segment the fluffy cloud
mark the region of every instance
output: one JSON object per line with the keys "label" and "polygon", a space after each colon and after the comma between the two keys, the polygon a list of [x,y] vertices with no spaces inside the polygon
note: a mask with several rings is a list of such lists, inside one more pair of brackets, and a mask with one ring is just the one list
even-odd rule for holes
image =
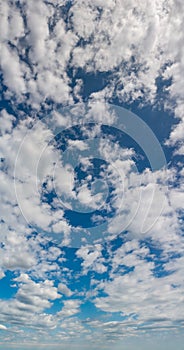
{"label": "fluffy cloud", "polygon": [[64,301],[64,305],[61,311],[60,310],[57,314],[58,317],[69,317],[74,315],[78,313],[79,313],[80,309],[81,301],[76,299],[74,300],[68,300]]}
{"label": "fluffy cloud", "polygon": [[[140,1],[126,0],[62,1],[8,0],[0,3],[0,52],[2,108],[0,115],[0,188],[1,204],[0,280],[7,281],[8,272],[14,274],[11,281],[16,289],[12,298],[0,300],[0,330],[8,330],[7,342],[30,340],[29,331],[24,333],[23,326],[36,331],[34,341],[41,344],[41,335],[47,335],[48,342],[52,340],[52,329],[58,342],[73,339],[81,333],[93,345],[111,342],[126,336],[133,336],[151,329],[179,329],[183,327],[183,236],[182,232],[183,194],[183,175],[181,157],[183,153],[184,117],[183,109],[184,105],[182,74],[184,66],[183,5],[182,0]],[[119,143],[114,141],[112,136],[101,138],[101,124],[113,125],[117,116],[110,110],[108,102],[136,103],[140,106],[164,107],[168,114],[176,118],[166,144],[173,156],[169,170],[164,169],[153,171],[146,169],[140,173],[136,167],[138,156],[133,148],[121,148]],[[91,231],[74,228],[65,216],[63,204],[70,210],[75,203],[87,211],[96,210],[101,204],[106,213],[114,212],[113,218],[107,217],[105,240],[102,245],[101,235],[92,246],[87,241]],[[82,171],[88,171],[91,165],[90,154],[94,159],[97,155],[107,163],[100,174],[106,184],[112,188],[111,203],[105,203],[103,193],[94,194],[93,181],[90,175],[80,183],[76,181],[75,167],[78,162],[82,164]],[[83,140],[67,139],[68,151],[63,155],[56,142],[60,130],[80,123]],[[105,321],[88,319],[82,322],[78,318],[84,295],[103,313]],[[72,235],[78,238],[85,230],[85,236],[77,246],[74,263],[68,262],[60,245],[70,246]],[[92,291],[77,291],[78,280],[87,281],[89,272],[93,272]],[[126,230],[126,240],[116,249],[111,247],[119,234]],[[104,216],[94,214],[92,222],[100,224]],[[49,242],[48,235],[60,242],[57,248]],[[89,131],[84,124],[92,122],[98,123]],[[52,315],[52,307],[59,305],[57,311]],[[67,152],[74,164],[67,162]],[[70,107],[65,111],[59,107],[66,105]],[[99,281],[99,274],[107,276]],[[121,319],[116,321],[117,312]],[[144,128],[140,136],[144,137]],[[73,280],[74,287],[69,288]],[[153,252],[149,244],[154,246]]]}
{"label": "fluffy cloud", "polygon": [[52,316],[50,315],[44,314],[41,316],[43,310],[51,307],[51,301],[61,297],[57,292],[57,288],[53,286],[53,281],[46,280],[43,282],[37,283],[30,279],[30,277],[26,274],[21,274],[20,276],[14,279],[14,283],[18,283],[19,287],[14,299],[11,299],[7,302],[2,300],[0,301],[1,307],[1,318],[4,322],[8,322],[12,325],[16,325],[19,324],[32,327],[54,327],[55,324]]}
{"label": "fluffy cloud", "polygon": [[58,285],[58,291],[67,296],[68,297],[70,297],[73,293],[72,292],[65,284],[61,283]]}
{"label": "fluffy cloud", "polygon": [[83,273],[86,274],[89,270],[91,271],[95,271],[100,274],[106,272],[107,268],[104,264],[105,261],[102,255],[102,251],[103,247],[99,244],[98,244],[93,247],[88,246],[84,246],[77,250],[77,257],[81,258],[83,260],[82,265],[83,269]]}
{"label": "fluffy cloud", "polygon": [[105,297],[99,297],[95,299],[95,305],[99,308],[107,312],[122,312],[123,316],[140,324],[147,323],[153,325],[158,322],[170,321],[173,325],[181,320],[183,311],[181,305],[183,290],[183,284],[180,279],[180,274],[182,270],[183,262],[183,258],[176,258],[174,265],[167,262],[163,264],[163,268],[171,273],[158,276],[155,275],[156,269],[156,262],[148,247],[144,246],[141,247],[139,241],[135,240],[126,243],[120,248],[112,254],[112,270],[109,281],[101,282],[98,288],[103,289],[106,295]]}

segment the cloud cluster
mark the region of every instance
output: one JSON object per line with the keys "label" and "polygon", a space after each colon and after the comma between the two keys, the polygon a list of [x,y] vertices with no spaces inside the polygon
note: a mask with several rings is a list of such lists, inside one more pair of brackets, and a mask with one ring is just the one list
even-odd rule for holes
{"label": "cloud cluster", "polygon": [[[32,108],[39,109],[50,101],[57,103],[73,103],[76,95],[81,98],[79,85],[84,82],[76,76],[76,72],[80,69],[93,74],[100,72],[111,72],[111,79],[106,81],[106,97],[110,98],[114,95],[125,101],[146,99],[152,103],[158,98],[157,93],[158,89],[157,82],[158,78],[172,82],[166,89],[168,94],[164,104],[167,109],[175,102],[175,116],[182,120],[172,132],[170,138],[170,144],[178,144],[179,148],[178,152],[182,155],[183,145],[183,89],[181,79],[183,68],[183,33],[182,29],[183,17],[183,3],[178,0],[174,7],[172,0],[159,2],[147,0],[143,3],[139,2],[116,1],[112,0],[105,3],[100,1],[77,1],[67,6],[67,2],[62,5],[58,2],[50,3],[41,0],[37,2],[32,1],[21,1],[18,7],[16,1],[2,2],[1,7],[1,66],[3,83],[7,89],[3,95],[8,99],[15,97],[17,101],[30,104]],[[67,21],[64,20],[63,12],[67,17]],[[70,71],[74,72],[72,81]]]}
{"label": "cloud cluster", "polygon": [[140,324],[145,324],[155,325],[158,321],[162,327],[162,322],[169,321],[175,323],[181,321],[183,312],[181,305],[183,290],[183,285],[181,281],[181,277],[183,262],[183,257],[173,259],[172,262],[164,261],[164,256],[162,264],[163,273],[156,276],[156,257],[146,245],[141,245],[138,240],[133,240],[127,242],[118,249],[112,255],[112,269],[109,281],[100,283],[97,288],[102,288],[107,296],[103,297],[99,297],[95,299],[96,306],[107,312],[122,312],[123,316],[131,320],[135,320]]}
{"label": "cloud cluster", "polygon": [[[12,297],[0,300],[0,332],[7,335],[7,343],[30,341],[30,331],[35,334],[33,340],[36,344],[43,343],[43,337],[51,344],[53,333],[57,343],[83,337],[92,347],[98,344],[101,349],[104,342],[112,344],[118,339],[122,339],[153,331],[181,331],[184,325],[183,316],[183,226],[184,173],[182,166],[184,123],[184,102],[182,77],[184,65],[183,35],[184,7],[182,0],[139,1],[128,0],[77,0],[73,1],[19,0],[8,0],[0,3],[0,54],[2,107],[0,113],[0,226],[0,282],[5,283],[11,273],[10,290]],[[166,147],[171,161],[168,168],[154,170],[146,166],[140,172],[137,165],[144,160],[134,146],[122,147],[121,142],[110,135],[102,135],[102,124],[112,128],[117,117],[110,108],[108,102],[122,103],[131,108],[131,104],[166,109],[169,118],[175,117],[169,138],[162,141]],[[80,212],[93,213],[91,221],[97,234],[92,244],[87,240],[93,232],[83,226],[83,218],[76,227],[66,216],[64,208],[70,211],[73,207]],[[100,192],[95,193],[96,179],[90,173],[93,166],[92,158],[98,158],[104,161],[99,173],[102,184]],[[76,240],[85,233],[74,251],[74,262],[66,257],[73,236]],[[80,314],[84,304],[89,302],[99,317],[97,321],[92,315]],[[79,163],[81,174],[87,173],[86,177],[76,180],[76,168]],[[97,212],[99,208],[106,213],[106,226],[102,226],[104,216]],[[57,246],[49,241],[49,237],[60,242]],[[98,123],[89,129],[85,123]],[[144,139],[146,131],[143,127],[140,137]],[[77,139],[77,129],[72,126],[80,123]],[[100,236],[103,227],[105,240]]]}

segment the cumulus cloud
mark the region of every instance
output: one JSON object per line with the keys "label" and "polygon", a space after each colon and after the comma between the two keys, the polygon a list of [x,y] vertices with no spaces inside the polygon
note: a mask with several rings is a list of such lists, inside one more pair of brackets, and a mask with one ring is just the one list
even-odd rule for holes
{"label": "cumulus cloud", "polygon": [[80,309],[79,310],[81,303],[81,301],[76,299],[74,300],[68,300],[64,301],[64,305],[61,311],[60,310],[57,314],[58,317],[70,317],[78,313],[79,313]]}
{"label": "cumulus cloud", "polygon": [[[41,333],[54,330],[57,340],[70,340],[81,334],[93,345],[94,331],[96,344],[102,346],[103,342],[112,342],[127,335],[133,336],[150,329],[179,329],[183,327],[183,243],[182,222],[184,193],[182,164],[184,125],[184,102],[182,77],[184,65],[183,35],[184,7],[182,0],[153,1],[101,0],[52,1],[36,0],[8,0],[0,3],[0,54],[2,107],[0,114],[0,188],[1,203],[0,280],[4,284],[12,273],[10,291],[15,294],[8,299],[0,299],[0,330],[8,330],[11,324],[12,334],[8,341],[30,339],[24,328],[35,330],[35,341],[41,344]],[[109,106],[109,102],[127,105],[131,109],[131,104],[138,105],[140,114],[142,107],[163,108],[170,118],[175,117],[168,139],[163,141],[172,155],[168,169],[138,171],[137,164],[140,159],[134,147],[124,147],[111,136],[102,137],[101,123],[113,127],[116,117]],[[74,227],[65,214],[65,208],[69,212],[76,203],[87,212],[93,211],[93,224],[100,223],[97,232],[101,232],[103,216],[95,212],[101,205],[107,213],[105,240],[102,245],[101,235],[92,245],[87,241],[92,231],[82,228],[84,221],[80,220],[80,227]],[[95,194],[93,177],[89,175],[80,181],[76,180],[76,163],[81,163],[81,173],[89,170],[92,165],[90,154],[92,148],[92,158],[100,157],[106,164],[100,172],[101,179],[108,185],[99,193]],[[82,309],[82,297],[89,299],[93,306],[104,313],[105,320],[86,319],[82,323],[78,316]],[[74,264],[66,259],[62,246],[69,248],[72,234],[77,241],[80,233],[85,234],[76,250]],[[93,290],[77,289],[77,283],[87,281],[91,272],[93,276],[89,283]],[[111,201],[105,204],[104,193],[107,186],[111,189]],[[113,248],[114,240],[120,240],[122,232],[127,237],[119,247]],[[71,137],[63,142],[61,131],[67,129]],[[81,139],[76,138],[76,129],[68,129],[73,126],[80,125]],[[87,128],[84,123],[95,123],[92,128]],[[67,163],[67,151],[73,163]],[[61,150],[68,146],[66,153]],[[59,246],[53,245],[56,239]],[[116,321],[117,313],[121,319]],[[140,137],[144,137],[144,128]]]}
{"label": "cumulus cloud", "polygon": [[[180,301],[182,298],[183,288],[183,284],[178,284],[178,280],[182,267],[182,258],[176,259],[177,269],[171,263],[165,262],[163,268],[168,271],[169,265],[171,269],[171,274],[160,276],[155,276],[156,267],[155,262],[148,247],[144,246],[141,247],[139,242],[136,240],[133,241],[127,242],[112,255],[112,269],[110,281],[102,282],[101,281],[100,288],[102,288],[106,295],[105,297],[97,297],[94,301],[97,307],[107,312],[122,312],[122,315],[133,320],[137,320],[138,324],[148,323],[152,324],[159,322],[171,321],[173,325],[182,318],[183,311],[181,307]],[[180,260],[180,267],[178,264]]]}
{"label": "cumulus cloud", "polygon": [[73,293],[72,292],[65,284],[61,283],[58,285],[58,291],[67,296],[68,297],[70,297]]}
{"label": "cumulus cloud", "polygon": [[100,274],[106,272],[107,268],[104,263],[105,261],[102,255],[102,246],[99,244],[98,244],[93,247],[88,246],[84,246],[79,249],[78,249],[77,253],[76,253],[79,258],[82,258],[83,262],[82,261],[83,273],[86,274],[88,270],[95,271]]}

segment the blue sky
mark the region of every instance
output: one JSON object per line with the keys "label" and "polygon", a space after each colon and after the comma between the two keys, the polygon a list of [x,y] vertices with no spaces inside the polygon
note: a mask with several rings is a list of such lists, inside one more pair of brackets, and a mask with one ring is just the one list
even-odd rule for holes
{"label": "blue sky", "polygon": [[1,81],[0,100],[0,197],[1,228],[0,245],[0,349],[83,349],[170,350],[174,347],[183,350],[184,332],[183,268],[184,264],[183,206],[184,192],[183,182],[184,88],[181,78],[183,73],[183,19],[184,10],[182,1],[151,1],[101,0],[87,1],[8,0],[0,3],[0,77]]}

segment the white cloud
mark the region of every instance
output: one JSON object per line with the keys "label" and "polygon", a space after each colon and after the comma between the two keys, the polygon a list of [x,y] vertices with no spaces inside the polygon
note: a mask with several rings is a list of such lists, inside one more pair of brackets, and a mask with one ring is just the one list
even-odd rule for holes
{"label": "white cloud", "polygon": [[0,271],[0,280],[5,277],[5,275],[3,271],[1,269]]}
{"label": "white cloud", "polygon": [[[77,198],[80,202],[81,204],[91,208],[95,210],[96,209],[99,207],[102,202],[103,197],[103,193],[101,193],[93,194],[93,190],[88,188],[88,184],[83,183],[78,189],[77,187]],[[92,184],[92,182],[89,183]]]}
{"label": "white cloud", "polygon": [[104,263],[105,261],[102,255],[102,246],[99,244],[94,245],[96,246],[87,246],[89,245],[83,246],[77,250],[77,254],[76,252],[77,257],[82,258],[83,262],[82,261],[83,273],[86,274],[90,269],[90,271],[94,271],[101,274],[102,273],[106,272],[107,268]]}
{"label": "white cloud", "polygon": [[74,170],[68,163],[66,166],[58,164],[58,166],[56,166],[54,174],[55,185],[57,193],[60,195],[64,194],[70,197],[74,197],[75,196],[74,193],[73,188],[74,190]]}
{"label": "white cloud", "polygon": [[63,294],[67,296],[68,297],[70,297],[73,293],[65,284],[61,283],[59,283],[58,287],[58,291]]}
{"label": "white cloud", "polygon": [[[137,240],[125,244],[113,253],[112,260],[113,268],[109,281],[101,282],[99,287],[104,291],[107,296],[103,297],[97,297],[95,300],[95,305],[102,310],[108,312],[122,312],[123,315],[133,320],[135,315],[136,315],[137,324],[146,322],[154,323],[158,321],[170,320],[173,324],[181,319],[183,311],[181,304],[183,289],[183,284],[180,279],[180,275],[182,267],[182,258],[176,259],[176,266],[172,265],[172,262],[164,264],[164,268],[168,269],[172,269],[173,273],[170,275],[164,275],[159,278],[154,276],[153,271],[155,267],[154,259],[146,260],[146,258],[153,258],[150,253],[149,248],[140,246]],[[131,272],[126,272],[128,268],[132,268]]]}
{"label": "white cloud", "polygon": [[78,313],[79,313],[80,309],[81,301],[77,299],[72,299],[74,300],[68,300],[64,301],[64,305],[62,309],[62,310],[57,313],[57,317],[63,317],[61,318],[66,317],[70,317]]}
{"label": "white cloud", "polygon": [[15,44],[17,43],[17,39],[22,37],[24,34],[24,26],[22,17],[18,8],[13,7],[15,6],[10,7],[7,1],[0,4],[1,21],[1,25],[0,36],[1,40],[9,40],[13,43]]}
{"label": "white cloud", "polygon": [[28,275],[24,273],[18,277],[13,280],[18,286],[18,290],[14,298],[7,300],[9,301],[0,300],[1,313],[1,317],[0,317],[3,322],[7,322],[12,325],[19,325],[20,328],[24,326],[36,328],[40,329],[45,327],[52,328],[56,327],[56,321],[53,316],[46,313],[41,313],[46,309],[51,307],[53,301],[61,297],[54,285],[53,281],[46,280],[41,282],[34,282]]}
{"label": "white cloud", "polygon": [[7,330],[7,327],[1,324],[0,325],[0,330]]}
{"label": "white cloud", "polygon": [[72,148],[76,148],[80,150],[81,151],[83,151],[87,149],[88,147],[88,146],[84,141],[80,140],[69,140],[69,142],[68,142],[70,147]]}
{"label": "white cloud", "polygon": [[3,73],[4,83],[9,89],[18,95],[26,92],[25,82],[23,78],[23,72],[24,64],[21,65],[20,62],[18,55],[12,50],[3,44],[2,46],[1,55],[1,64]]}
{"label": "white cloud", "polygon": [[7,112],[5,109],[3,109],[0,114],[0,129],[1,133],[11,132],[13,126],[12,124],[14,120],[15,122],[15,117],[12,115],[8,113]]}
{"label": "white cloud", "polygon": [[[59,237],[60,243],[69,246],[73,227],[65,220],[61,200],[66,199],[65,204],[72,209],[71,200],[78,200],[84,206],[96,209],[103,199],[101,194],[93,195],[85,183],[75,192],[75,176],[73,167],[64,163],[59,150],[54,149],[53,134],[45,120],[36,124],[37,112],[51,110],[50,122],[55,128],[68,127],[80,121],[113,124],[115,117],[106,101],[115,99],[126,102],[139,101],[142,106],[145,100],[151,104],[163,97],[157,93],[157,78],[170,79],[171,83],[165,90],[164,104],[169,113],[174,113],[178,123],[172,130],[167,145],[175,147],[174,154],[183,155],[184,115],[183,81],[182,77],[184,65],[183,1],[157,1],[97,0],[77,0],[72,2],[66,22],[62,11],[67,2],[35,0],[23,1],[8,0],[0,3],[0,61],[4,88],[2,94],[20,119],[14,129],[15,116],[4,108],[0,115],[0,153],[1,159],[0,182],[1,242],[0,251],[1,261],[0,278],[6,277],[6,270],[14,271],[19,276],[14,281],[19,288],[13,298],[1,301],[0,330],[7,330],[5,324],[11,324],[19,329],[24,326],[42,331],[55,328],[60,323],[62,331],[58,336],[68,339],[86,331],[79,320],[71,318],[80,312],[81,300],[66,300],[61,311],[52,316],[45,312],[62,294],[69,298],[74,294],[68,287],[68,280],[55,287],[53,277],[63,281],[62,272],[72,276],[72,270],[66,268],[61,271],[57,261],[65,262],[60,248],[44,246],[45,241],[38,233],[45,231]],[[96,288],[91,292],[99,309],[111,313],[120,311],[128,317],[126,328],[125,323],[91,321],[91,326],[97,327],[97,339],[113,341],[124,330],[132,335],[141,323],[147,322],[152,327],[179,327],[183,321],[183,243],[181,214],[183,207],[183,171],[180,172],[180,183],[176,185],[174,177],[176,170],[152,172],[147,170],[140,174],[135,170],[134,150],[122,149],[111,140],[103,139],[98,150],[102,158],[110,163],[104,176],[114,186],[112,206],[116,213],[112,221],[107,222],[107,241],[121,232],[124,227],[128,229],[127,237],[131,240],[110,255],[109,261],[105,261],[100,244],[82,246],[76,254],[81,260],[82,274],[107,272],[107,264],[112,267],[109,280],[96,282]],[[152,257],[148,248],[140,246],[140,240],[149,240],[163,252],[161,258],[168,275],[157,278],[152,271],[156,265],[156,256]],[[99,72],[105,87],[101,90],[91,92],[86,111],[83,101],[86,85],[85,77],[98,77]],[[69,148],[83,152],[89,150],[87,142],[69,140]],[[73,117],[56,110],[57,104],[72,106]],[[43,196],[52,191],[54,184],[57,196],[52,203],[43,202]],[[100,135],[100,124],[89,131],[84,129],[84,135],[93,138]],[[81,157],[84,171],[90,164],[89,157]],[[28,106],[29,116],[19,109]],[[106,296],[97,296],[100,289]],[[36,238],[32,233],[33,229],[38,231]],[[169,175],[169,189],[165,183]],[[89,341],[93,337],[88,330]],[[41,187],[46,181],[46,189]],[[74,100],[80,101],[74,105]],[[130,268],[130,274],[125,273]],[[69,321],[62,320],[69,317]]]}

